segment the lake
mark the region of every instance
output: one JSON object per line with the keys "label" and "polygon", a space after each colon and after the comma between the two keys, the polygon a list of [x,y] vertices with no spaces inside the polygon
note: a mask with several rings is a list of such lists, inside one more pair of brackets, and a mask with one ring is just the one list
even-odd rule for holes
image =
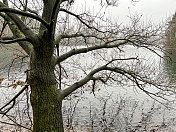
{"label": "lake", "polygon": [[[77,131],[115,131],[113,132],[120,131],[120,132],[127,131],[150,131],[154,130],[161,131],[166,131],[170,132],[176,130],[176,113],[174,109],[167,109],[167,108],[152,99],[138,88],[136,88],[132,82],[126,82],[119,80],[122,78],[117,78],[120,83],[110,83],[108,86],[100,83],[96,84],[95,96],[92,92],[91,86],[93,82],[90,82],[82,88],[81,88],[72,95],[66,98],[63,102],[63,115],[65,127],[70,130],[73,129]],[[172,84],[174,90],[175,82],[176,69],[174,57],[174,51],[168,55],[173,61],[163,60],[158,56],[144,49],[139,49],[129,46],[124,48],[125,52],[119,53],[119,51],[113,49],[104,50],[100,50],[96,53],[92,53],[77,55],[60,64],[66,69],[71,80],[67,80],[67,75],[63,75],[62,81],[63,83],[63,88],[77,80],[84,77],[90,70],[103,64],[117,55],[119,58],[128,57],[133,57],[144,58],[142,62],[132,61],[126,61],[123,63],[119,62],[118,64],[122,67],[128,66],[139,71],[139,72],[146,71],[148,76],[150,76],[156,79],[161,79],[164,75],[164,82]],[[0,66],[5,68],[1,69],[0,78],[4,77],[5,79],[2,83],[0,89],[0,106],[4,105],[4,102],[11,99],[21,88],[20,86],[16,88],[7,88],[7,86],[15,81],[24,81],[25,75],[23,71],[27,69],[25,59],[21,66],[21,62],[13,66],[11,62],[18,55],[24,55],[22,50],[18,48],[13,52],[13,47],[1,48]],[[31,110],[26,102],[26,98],[30,93],[30,91],[26,91],[17,100],[18,104],[8,113],[13,115],[18,122],[29,127],[30,125],[30,119],[28,114],[28,110],[31,117]],[[148,85],[145,89],[155,92],[154,87]],[[60,49],[64,52],[71,50],[67,47]],[[9,121],[8,119],[0,118],[0,121]],[[175,100],[175,95],[169,98]],[[10,75],[7,79],[8,73],[7,71],[10,71]],[[171,107],[175,107],[174,101]],[[162,53],[158,51],[159,54],[163,55]],[[12,68],[8,67],[12,65]],[[17,126],[16,129],[20,129]]]}

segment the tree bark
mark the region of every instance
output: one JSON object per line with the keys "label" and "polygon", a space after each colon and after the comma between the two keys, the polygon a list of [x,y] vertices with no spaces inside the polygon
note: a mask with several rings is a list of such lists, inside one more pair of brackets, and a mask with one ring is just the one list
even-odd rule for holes
{"label": "tree bark", "polygon": [[63,127],[62,114],[62,100],[60,92],[57,88],[54,73],[54,68],[53,49],[52,44],[42,44],[38,47],[35,47],[33,53],[31,57],[30,63],[29,84],[31,88],[31,103],[33,111],[33,132],[62,132],[64,131]]}
{"label": "tree bark", "polygon": [[33,132],[61,132],[65,131],[63,129],[62,112],[61,110],[62,108],[62,100],[59,99],[56,91],[56,87],[54,86],[42,86],[42,85],[39,87],[33,87],[33,89],[31,95],[31,102],[33,110]]}

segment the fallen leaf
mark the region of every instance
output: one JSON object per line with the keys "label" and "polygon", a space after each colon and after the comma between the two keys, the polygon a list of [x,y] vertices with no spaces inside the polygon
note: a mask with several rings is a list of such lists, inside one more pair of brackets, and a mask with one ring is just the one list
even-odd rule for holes
{"label": "fallen leaf", "polygon": [[0,84],[2,84],[2,83],[4,79],[5,78],[0,78]]}

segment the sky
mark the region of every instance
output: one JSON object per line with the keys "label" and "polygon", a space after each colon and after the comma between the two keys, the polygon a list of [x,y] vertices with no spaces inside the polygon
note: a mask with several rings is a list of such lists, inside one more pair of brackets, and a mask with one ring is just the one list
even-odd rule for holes
{"label": "sky", "polygon": [[[142,19],[146,21],[150,21],[154,23],[154,24],[158,24],[164,22],[175,13],[176,9],[176,0],[138,0],[139,2],[132,3],[131,0],[118,0],[118,7],[108,7],[106,10],[106,16],[111,17],[111,19],[118,21],[120,23],[122,23],[127,24],[129,20],[129,13],[132,15],[138,14],[136,15],[142,15]],[[87,9],[95,13],[96,12],[101,8],[99,8],[100,2],[102,0],[78,0],[78,3],[76,3],[77,6],[83,8],[85,8],[85,3],[86,5],[86,9]]]}

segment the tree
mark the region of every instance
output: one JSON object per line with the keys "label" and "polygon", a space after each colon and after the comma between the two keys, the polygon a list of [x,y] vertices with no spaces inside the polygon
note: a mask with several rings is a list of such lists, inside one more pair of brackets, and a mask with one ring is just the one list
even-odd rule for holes
{"label": "tree", "polygon": [[176,17],[176,14],[174,14],[171,18],[171,20],[169,20],[168,25],[166,31],[166,47],[172,48],[173,46],[174,48],[175,40],[176,32],[174,31],[176,31],[175,27],[176,29],[175,23],[176,25],[176,19],[175,21]]}
{"label": "tree", "polygon": [[[133,62],[140,64],[140,58],[136,57],[131,57],[119,56],[119,52],[123,52],[124,46],[131,45],[140,48],[145,48],[160,56],[153,47],[158,48],[157,42],[159,38],[157,34],[161,32],[158,28],[154,28],[150,25],[146,27],[141,26],[140,21],[140,17],[134,17],[129,27],[120,28],[120,25],[114,24],[107,20],[103,20],[103,16],[90,15],[86,12],[79,14],[74,13],[71,7],[73,6],[75,1],[71,0],[50,0],[34,1],[30,0],[22,1],[21,0],[13,1],[4,0],[0,2],[0,15],[3,19],[4,23],[1,33],[3,35],[3,29],[8,25],[13,35],[14,36],[1,36],[0,41],[2,45],[5,44],[18,43],[24,50],[29,58],[29,67],[26,72],[27,74],[26,83],[19,93],[10,100],[7,104],[0,108],[0,113],[4,115],[12,108],[15,103],[16,98],[26,89],[30,88],[31,90],[30,99],[33,112],[33,132],[64,132],[62,116],[62,100],[77,90],[86,86],[90,82],[92,83],[87,87],[91,87],[93,94],[96,89],[96,84],[99,82],[106,84],[114,82],[118,85],[128,83],[129,81],[137,86],[141,90],[152,97],[159,97],[163,99],[166,91],[173,91],[169,89],[163,89],[151,78],[148,69],[137,70],[137,65],[129,65]],[[86,69],[79,67],[79,63],[74,63],[70,59],[83,53],[86,54],[90,53],[99,55],[101,63],[97,63]],[[157,93],[153,93],[144,89],[147,84],[153,85],[158,89]],[[83,74],[75,79],[72,75],[74,75],[74,67],[78,66],[80,71],[81,69]],[[101,5],[115,5],[116,1],[100,1]],[[32,19],[32,25],[37,22],[38,28],[33,31],[33,28],[27,23]],[[108,56],[107,49],[113,49],[114,54],[112,56]],[[63,49],[69,44],[73,47],[68,51]],[[13,105],[7,109],[4,109],[12,103],[13,101]],[[67,81],[63,82],[63,77]],[[126,61],[130,62],[127,65]],[[72,73],[69,73],[70,68]],[[70,64],[72,67],[69,68]]]}

